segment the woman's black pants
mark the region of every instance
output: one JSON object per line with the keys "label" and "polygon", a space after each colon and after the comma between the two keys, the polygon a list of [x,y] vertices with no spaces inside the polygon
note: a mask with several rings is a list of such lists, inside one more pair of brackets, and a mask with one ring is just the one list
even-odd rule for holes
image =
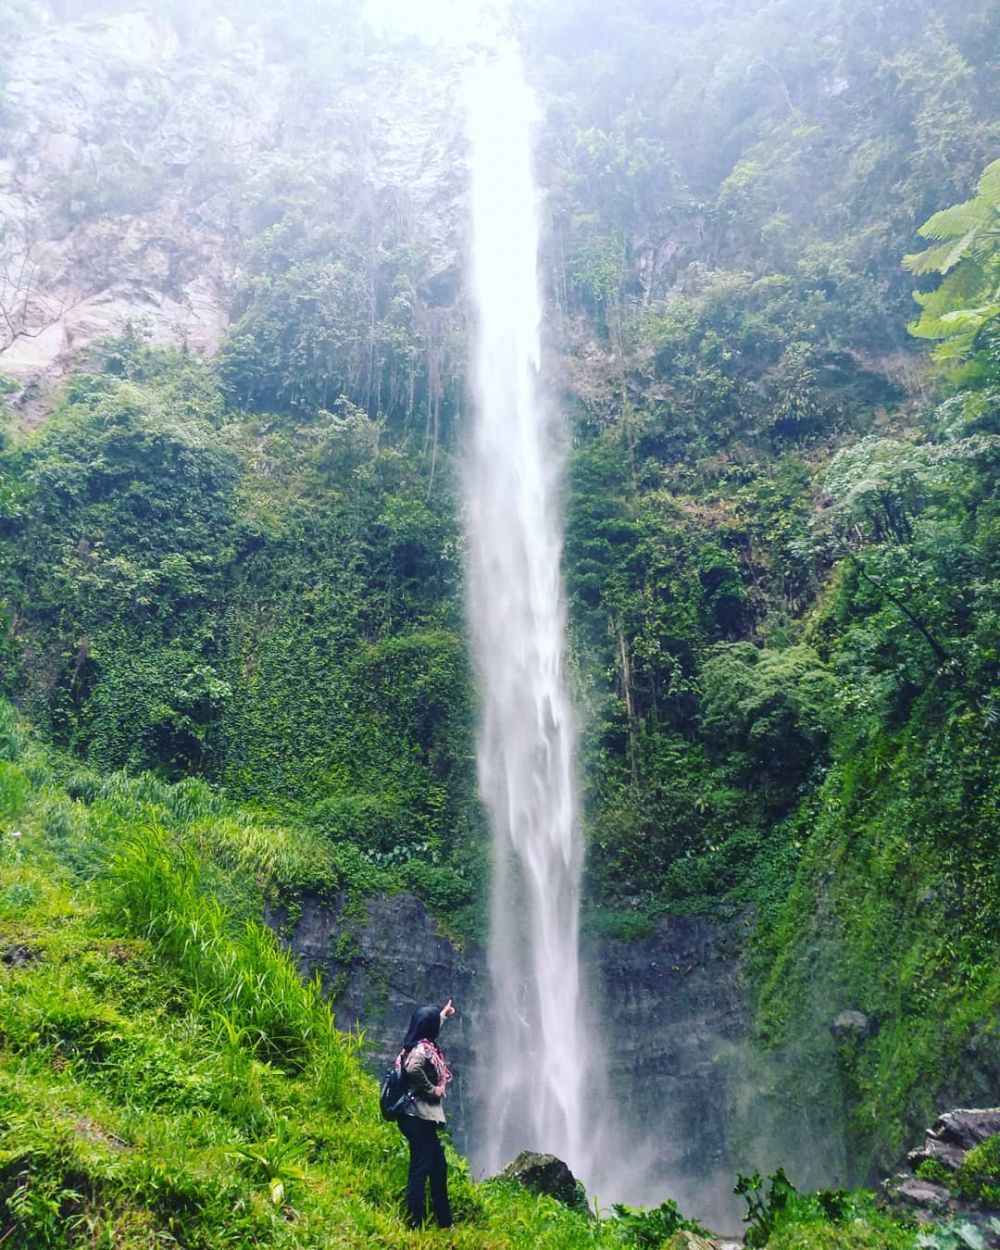
{"label": "woman's black pants", "polygon": [[447,1191],[447,1166],[443,1147],[438,1135],[439,1124],[410,1115],[402,1115],[397,1122],[410,1147],[410,1161],[407,1188],[407,1205],[410,1221],[416,1227],[423,1225],[425,1214],[425,1183],[429,1179],[433,1212],[439,1227],[451,1227],[453,1222]]}

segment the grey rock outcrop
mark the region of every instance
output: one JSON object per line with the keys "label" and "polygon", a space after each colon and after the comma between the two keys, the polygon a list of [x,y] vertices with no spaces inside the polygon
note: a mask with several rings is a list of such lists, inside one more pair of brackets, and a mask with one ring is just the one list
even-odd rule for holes
{"label": "grey rock outcrop", "polygon": [[943,1113],[926,1132],[923,1144],[907,1154],[907,1161],[915,1170],[923,1163],[931,1161],[954,1173],[960,1168],[970,1150],[1000,1132],[1000,1108],[956,1109]]}
{"label": "grey rock outcrop", "polygon": [[896,1203],[916,1211],[922,1215],[925,1221],[945,1214],[953,1209],[950,1191],[942,1184],[903,1174],[899,1174],[886,1183],[886,1194]]}
{"label": "grey rock outcrop", "polygon": [[927,1140],[950,1145],[965,1153],[988,1138],[1000,1133],[1000,1107],[983,1109],[957,1109],[942,1113],[927,1132]]}
{"label": "grey rock outcrop", "polygon": [[586,1194],[582,1185],[575,1177],[565,1162],[550,1154],[541,1154],[530,1151],[523,1151],[499,1173],[504,1179],[513,1180],[533,1193],[547,1195],[574,1209],[588,1211]]}
{"label": "grey rock outcrop", "polygon": [[0,165],[0,213],[4,226],[0,249],[0,370],[25,385],[59,377],[88,345],[133,325],[151,341],[208,353],[216,349],[227,320],[226,305],[234,264],[232,211],[220,204],[220,184],[184,155],[202,148],[209,131],[227,148],[255,142],[272,123],[273,92],[240,93],[238,99],[207,92],[207,63],[199,76],[178,57],[178,37],[169,23],[149,13],[135,13],[67,25],[41,25],[15,49],[6,91],[8,116]]}
{"label": "grey rock outcrop", "polygon": [[899,1173],[883,1183],[883,1191],[890,1204],[926,1224],[955,1218],[970,1224],[978,1231],[984,1245],[994,1250],[1000,1246],[1000,1212],[962,1196],[959,1185],[950,1183],[947,1175],[958,1173],[970,1151],[988,1139],[1000,1133],[1000,1107],[950,1110],[940,1115],[926,1132],[921,1146],[909,1152],[906,1160],[915,1171],[927,1162],[935,1165],[935,1179]]}

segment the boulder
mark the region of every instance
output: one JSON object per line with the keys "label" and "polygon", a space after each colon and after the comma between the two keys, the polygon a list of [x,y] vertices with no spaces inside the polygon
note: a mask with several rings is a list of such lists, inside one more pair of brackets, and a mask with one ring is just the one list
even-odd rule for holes
{"label": "boulder", "polygon": [[935,1141],[954,1147],[961,1151],[968,1151],[988,1138],[1000,1132],[1000,1107],[979,1109],[957,1109],[942,1113],[927,1132],[927,1142]]}
{"label": "boulder", "polygon": [[839,1013],[830,1024],[830,1032],[838,1042],[860,1042],[872,1036],[875,1031],[871,1019],[863,1013],[857,1010],[846,1010]]}
{"label": "boulder", "polygon": [[927,1136],[923,1145],[909,1152],[907,1156],[907,1162],[914,1171],[923,1163],[927,1161],[933,1161],[939,1163],[949,1171],[953,1172],[957,1171],[965,1157],[965,1151],[955,1145]]}
{"label": "boulder", "polygon": [[504,1178],[516,1181],[531,1192],[548,1195],[574,1209],[589,1210],[585,1190],[565,1163],[551,1154],[542,1154],[530,1151],[522,1151],[515,1160],[508,1164],[500,1174]]}
{"label": "boulder", "polygon": [[[966,1223],[977,1233],[984,1248],[1000,1250],[1000,1226],[995,1219],[995,1211],[959,1193],[957,1187],[903,1173],[884,1182],[883,1191],[889,1203],[922,1224],[937,1223],[949,1218]],[[943,1113],[926,1132],[923,1145],[907,1154],[908,1164],[915,1169],[928,1160],[952,1173],[961,1167],[969,1150],[1000,1131],[1000,1107],[972,1109],[956,1109]]]}
{"label": "boulder", "polygon": [[719,1243],[687,1230],[679,1230],[664,1245],[663,1250],[719,1250]]}
{"label": "boulder", "polygon": [[938,1183],[904,1175],[900,1175],[887,1182],[884,1189],[891,1200],[912,1210],[922,1222],[935,1217],[952,1209],[952,1200],[950,1192],[945,1186]]}

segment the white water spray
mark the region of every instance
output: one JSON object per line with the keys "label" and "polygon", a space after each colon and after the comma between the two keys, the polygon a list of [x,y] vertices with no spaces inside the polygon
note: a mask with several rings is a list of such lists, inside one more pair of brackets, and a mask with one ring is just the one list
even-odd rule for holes
{"label": "white water spray", "polygon": [[583,1022],[578,945],[582,851],[574,770],[576,731],[565,684],[565,606],[560,566],[559,456],[539,386],[541,306],[538,279],[538,196],[531,169],[534,105],[516,50],[508,46],[474,71],[470,78],[469,133],[471,143],[472,279],[478,322],[474,365],[475,439],[467,483],[469,610],[480,680],[482,709],[478,757],[480,790],[493,828],[494,870],[490,959],[495,1017],[479,1059],[479,1075],[489,1092],[484,1121],[483,1163],[490,1172],[525,1148],[555,1153],[586,1178],[590,1162],[581,1099],[592,1061]]}

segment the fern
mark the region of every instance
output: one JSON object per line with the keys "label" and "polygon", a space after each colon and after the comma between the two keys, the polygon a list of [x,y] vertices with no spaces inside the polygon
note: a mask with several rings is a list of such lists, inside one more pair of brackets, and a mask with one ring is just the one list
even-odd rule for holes
{"label": "fern", "polygon": [[[934,214],[920,229],[921,236],[935,241],[931,247],[903,258],[905,267],[916,276],[940,273],[943,279],[934,291],[913,293],[921,309],[921,316],[908,328],[914,336],[938,341],[934,357],[945,363],[957,363],[981,353],[1000,321],[1000,159],[988,165],[979,182],[975,197]],[[985,356],[980,363],[986,372],[990,363]]]}

